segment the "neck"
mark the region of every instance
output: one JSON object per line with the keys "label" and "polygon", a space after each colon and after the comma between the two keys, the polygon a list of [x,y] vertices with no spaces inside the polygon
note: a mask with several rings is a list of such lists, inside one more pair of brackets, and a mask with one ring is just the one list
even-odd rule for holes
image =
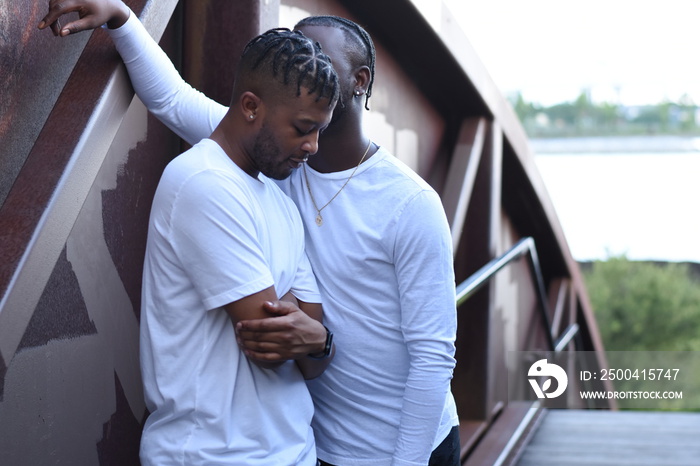
{"label": "neck", "polygon": [[[329,173],[343,171],[356,167],[360,162],[368,147],[369,139],[362,131],[361,122],[342,121],[335,126],[331,124],[319,139],[319,151],[308,160],[308,165],[315,170],[322,173]],[[366,161],[377,151],[373,144],[364,159]]]}
{"label": "neck", "polygon": [[226,136],[233,133],[226,129],[227,122],[225,117],[218,127],[214,131],[210,137],[210,139],[217,143],[232,161],[247,174],[254,178],[258,179],[259,171],[239,141],[232,141]]}

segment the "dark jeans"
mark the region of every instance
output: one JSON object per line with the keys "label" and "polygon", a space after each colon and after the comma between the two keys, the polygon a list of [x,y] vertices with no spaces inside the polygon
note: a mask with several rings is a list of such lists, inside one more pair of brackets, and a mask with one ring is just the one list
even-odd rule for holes
{"label": "dark jeans", "polygon": [[[459,430],[458,426],[454,426],[442,443],[432,452],[429,462],[429,466],[460,466],[460,448]],[[319,460],[320,466],[335,466],[320,460]]]}
{"label": "dark jeans", "polygon": [[459,426],[454,426],[443,441],[432,453],[429,462],[429,466],[460,466],[460,452],[461,448],[459,434]]}

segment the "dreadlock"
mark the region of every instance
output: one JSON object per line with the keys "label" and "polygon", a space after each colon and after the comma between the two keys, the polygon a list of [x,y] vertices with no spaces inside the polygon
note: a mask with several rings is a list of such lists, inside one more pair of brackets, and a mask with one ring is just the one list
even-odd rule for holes
{"label": "dreadlock", "polygon": [[280,79],[285,86],[293,82],[296,86],[296,96],[301,95],[301,87],[308,89],[308,93],[317,95],[316,101],[327,96],[331,105],[339,98],[339,87],[337,74],[333,68],[329,57],[323,53],[319,44],[312,41],[299,32],[283,28],[274,28],[252,39],[246,46],[243,52],[240,69],[245,69],[261,71],[271,71],[273,77]]}
{"label": "dreadlock", "polygon": [[348,39],[353,41],[364,50],[365,58],[364,56],[365,64],[370,68],[370,81],[366,93],[365,108],[369,110],[368,102],[372,92],[372,86],[374,81],[375,63],[376,54],[373,42],[367,31],[356,23],[343,17],[328,15],[321,15],[307,17],[301,20],[296,24],[295,28],[306,26],[315,26],[334,27],[343,31]]}

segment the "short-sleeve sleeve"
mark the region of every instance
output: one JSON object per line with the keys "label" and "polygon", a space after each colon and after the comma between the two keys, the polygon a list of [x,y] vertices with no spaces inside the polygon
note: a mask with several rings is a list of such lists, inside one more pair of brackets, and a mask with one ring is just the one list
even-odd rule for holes
{"label": "short-sleeve sleeve", "polygon": [[227,181],[226,174],[212,170],[195,173],[184,181],[174,204],[172,219],[171,243],[181,263],[208,310],[228,304],[272,286],[274,281],[256,234],[256,222],[253,214],[254,200],[244,189],[236,189],[236,185]]}
{"label": "short-sleeve sleeve", "polygon": [[294,296],[301,301],[312,303],[321,303],[321,299],[316,280],[306,253],[303,253],[300,263],[295,276],[291,291]]}

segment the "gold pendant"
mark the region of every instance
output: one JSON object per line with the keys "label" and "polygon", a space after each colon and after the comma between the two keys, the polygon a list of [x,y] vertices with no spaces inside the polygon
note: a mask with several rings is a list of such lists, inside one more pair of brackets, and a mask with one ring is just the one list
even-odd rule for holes
{"label": "gold pendant", "polygon": [[323,220],[321,215],[319,212],[316,217],[316,223],[319,227],[323,224]]}

